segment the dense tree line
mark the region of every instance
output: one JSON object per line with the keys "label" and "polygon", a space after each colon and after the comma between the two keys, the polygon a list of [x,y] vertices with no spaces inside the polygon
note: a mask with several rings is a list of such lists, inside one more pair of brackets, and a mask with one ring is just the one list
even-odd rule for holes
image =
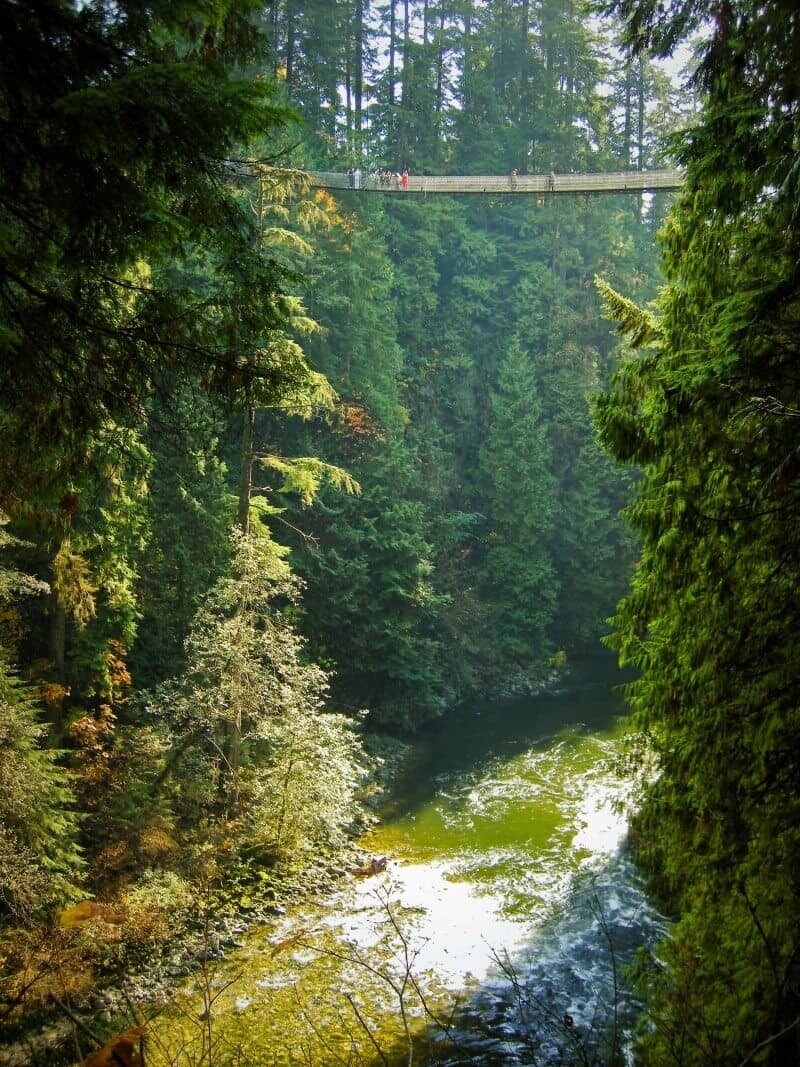
{"label": "dense tree line", "polygon": [[51,966],[35,922],[74,896],[95,896],[128,920],[122,938],[132,958],[201,885],[253,879],[342,839],[357,812],[362,727],[410,729],[469,692],[510,692],[536,680],[548,661],[592,649],[629,578],[635,545],[617,517],[634,477],[615,468],[596,442],[589,405],[616,363],[616,343],[591,280],[598,272],[641,303],[656,296],[655,237],[669,207],[665,197],[421,199],[310,192],[303,169],[385,165],[440,172],[595,170],[655,164],[655,132],[678,121],[668,82],[641,52],[629,60],[614,50],[614,22],[593,27],[575,2],[343,2],[80,3],[3,3],[0,338],[0,732],[0,889],[11,954],[4,1012],[24,994],[23,968],[40,966],[35,996],[45,998]]}
{"label": "dense tree line", "polygon": [[[1,166],[0,515],[2,533],[0,691],[0,887],[3,927],[3,1015],[7,1023],[20,1003],[46,1004],[53,991],[82,991],[107,956],[109,928],[73,938],[54,925],[54,908],[84,895],[101,901],[87,915],[124,923],[120,959],[166,937],[192,892],[255,858],[261,869],[340,838],[351,823],[361,757],[352,724],[323,708],[328,683],[291,622],[299,592],[282,550],[259,515],[268,506],[253,476],[259,459],[247,434],[261,409],[303,418],[333,404],[333,390],[307,360],[297,339],[315,328],[298,299],[292,259],[272,246],[294,236],[267,222],[265,202],[279,215],[279,199],[304,186],[302,173],[265,166],[265,144],[278,151],[280,132],[292,116],[273,80],[247,74],[265,67],[259,5],[235,1],[202,5],[50,2],[2,5],[3,157]],[[309,498],[324,478],[351,492],[357,488],[349,474],[311,458],[277,454],[282,484]]]}
{"label": "dense tree line", "polygon": [[645,470],[628,516],[643,538],[642,561],[616,620],[615,646],[641,673],[631,688],[632,705],[655,750],[657,771],[636,821],[637,852],[678,920],[659,960],[644,968],[649,1014],[640,1062],[685,1064],[796,1063],[800,1055],[800,823],[798,819],[798,660],[795,640],[798,576],[798,205],[797,133],[800,92],[797,62],[800,20],[794,4],[735,2],[728,5],[621,3],[631,47],[669,51],[694,29],[699,33],[697,75],[705,103],[701,115],[675,146],[686,169],[686,183],[662,236],[667,284],[654,310],[641,309],[607,289],[609,306],[637,350],[624,362],[597,412],[604,442],[614,455]]}
{"label": "dense tree line", "polygon": [[[364,490],[359,501],[324,496],[315,516],[292,516],[295,565],[311,589],[325,588],[325,599],[307,598],[304,626],[315,655],[335,664],[334,693],[339,700],[369,706],[373,718],[410,723],[471,690],[511,691],[537,675],[549,655],[591,648],[625,582],[632,558],[631,542],[616,518],[627,484],[595,445],[588,400],[607,374],[615,353],[590,280],[599,269],[648,299],[656,291],[654,237],[666,204],[621,198],[529,201],[385,200],[344,194],[337,205],[344,219],[319,243],[307,267],[309,309],[327,332],[309,341],[308,352],[347,402],[376,420],[359,436],[317,427],[301,430],[297,449],[319,450],[354,473]],[[325,25],[319,4],[274,4],[271,23],[278,77],[285,77],[287,96],[312,122],[298,157],[309,167],[383,166],[459,173],[619,168],[657,163],[645,114],[660,122],[676,121],[668,81],[647,61],[615,58],[611,31],[588,31],[580,6],[536,4],[343,4]],[[390,486],[395,501],[384,533],[370,502]],[[341,90],[325,97],[326,126],[316,114],[324,78]],[[357,110],[346,86],[357,68],[360,74]],[[515,352],[521,379],[502,368]]]}

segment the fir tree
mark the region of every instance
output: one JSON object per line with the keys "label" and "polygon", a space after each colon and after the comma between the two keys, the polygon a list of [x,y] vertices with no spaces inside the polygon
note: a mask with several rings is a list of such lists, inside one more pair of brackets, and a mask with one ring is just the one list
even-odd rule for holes
{"label": "fir tree", "polygon": [[[137,425],[146,397],[154,390],[168,391],[177,379],[202,381],[207,388],[231,391],[245,374],[245,354],[281,313],[274,298],[281,285],[273,263],[255,253],[246,216],[238,210],[231,190],[237,146],[283,120],[286,113],[276,105],[270,81],[234,78],[232,67],[252,60],[259,50],[251,3],[212,3],[201,13],[192,6],[122,2],[111,13],[104,3],[69,4],[54,0],[44,4],[5,4],[2,55],[4,152],[0,172],[2,203],[0,386],[3,407],[0,485],[10,512],[38,493],[46,470],[50,482],[79,470],[86,438],[108,424]],[[215,268],[203,277],[188,267],[195,251]],[[20,462],[35,453],[43,464]],[[177,259],[184,267],[164,271]]]}
{"label": "fir tree", "polygon": [[76,891],[75,884],[81,873],[83,861],[77,846],[79,821],[68,773],[59,763],[59,753],[44,745],[46,731],[39,719],[33,692],[22,684],[4,661],[0,660],[0,843],[0,898],[11,911],[22,917],[34,914],[44,906],[65,899]]}
{"label": "fir tree", "polygon": [[798,571],[797,508],[797,238],[796,116],[800,94],[796,63],[799,24],[794,9],[779,3],[766,8],[745,1],[721,6],[677,4],[662,13],[654,4],[622,5],[632,42],[669,51],[699,16],[710,18],[712,35],[703,37],[698,77],[708,94],[698,121],[682,138],[679,155],[687,170],[686,188],[664,227],[663,242],[667,285],[659,302],[657,321],[607,293],[621,328],[642,347],[622,365],[612,392],[599,403],[598,418],[605,445],[618,459],[643,466],[644,479],[628,515],[644,540],[641,563],[616,619],[615,647],[641,674],[630,690],[633,706],[657,753],[659,775],[649,788],[636,826],[639,855],[679,918],[659,966],[649,973],[649,1028],[642,1036],[642,1063],[788,1063],[797,1061],[799,1033],[798,760],[797,697],[800,667],[794,641]]}
{"label": "fir tree", "polygon": [[551,457],[532,358],[519,341],[513,343],[500,367],[497,384],[490,398],[491,419],[481,464],[487,487],[487,526],[484,538],[486,549],[483,570],[486,595],[494,621],[492,655],[520,670],[540,665],[548,650],[548,633],[557,597],[557,582],[548,545],[553,530],[555,484],[550,469]]}

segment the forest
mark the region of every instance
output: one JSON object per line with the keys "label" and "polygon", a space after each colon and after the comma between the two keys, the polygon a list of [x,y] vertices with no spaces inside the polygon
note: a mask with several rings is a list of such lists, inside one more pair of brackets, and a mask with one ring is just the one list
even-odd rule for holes
{"label": "forest", "polygon": [[[149,0],[0,0],[3,151],[0,155],[0,1038],[0,1049],[60,1020],[91,1017],[92,996],[125,973],[144,970],[199,918],[242,911],[241,900],[291,892],[323,854],[333,862],[370,818],[364,806],[390,738],[406,740],[461,701],[534,693],[545,677],[608,644],[634,679],[624,689],[638,743],[630,752],[641,796],[629,832],[634,858],[671,926],[657,953],[639,958],[635,977],[642,1007],[631,1054],[638,1065],[800,1064],[800,659],[795,650],[800,562],[800,380],[793,362],[800,343],[800,14],[788,0]],[[683,168],[679,193],[439,196],[316,187],[312,174],[357,167],[418,175],[547,174]]]}

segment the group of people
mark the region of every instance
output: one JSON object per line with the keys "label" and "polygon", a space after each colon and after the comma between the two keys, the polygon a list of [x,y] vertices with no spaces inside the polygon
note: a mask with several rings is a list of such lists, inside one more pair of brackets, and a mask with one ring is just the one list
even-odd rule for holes
{"label": "group of people", "polygon": [[[409,173],[406,168],[402,172],[384,168],[373,170],[368,176],[364,175],[360,166],[349,167],[347,172],[349,188],[356,189],[365,188],[368,179],[372,184],[385,189],[405,190],[409,189]],[[509,174],[509,186],[511,190],[518,190],[519,172],[517,168],[513,168]],[[556,181],[556,174],[551,171],[547,177],[547,191],[555,191]]]}
{"label": "group of people", "polygon": [[377,174],[378,183],[381,188],[408,189],[409,183],[409,174],[406,168],[402,172],[385,169],[380,169]]}
{"label": "group of people", "polygon": [[[511,190],[516,190],[518,187],[519,172],[517,168],[513,168],[510,172],[509,177],[509,186]],[[556,183],[556,174],[551,170],[547,177],[547,191],[555,191]]]}
{"label": "group of people", "polygon": [[[387,168],[371,171],[368,176],[362,171],[361,166],[348,166],[348,186],[352,189],[365,189],[369,179],[372,186],[378,186],[382,189],[409,189],[409,174],[408,170],[398,171],[392,171]],[[519,173],[515,167],[509,174],[509,188],[515,191],[518,187]],[[556,176],[552,170],[547,176],[547,192],[556,192]]]}
{"label": "group of people", "polygon": [[[398,190],[407,190],[409,186],[409,174],[407,168],[400,172],[385,168],[381,168],[372,172],[369,176],[370,181],[381,188],[392,188]],[[360,167],[349,167],[347,172],[348,182],[348,187],[354,189],[360,189],[365,187],[366,179]]]}

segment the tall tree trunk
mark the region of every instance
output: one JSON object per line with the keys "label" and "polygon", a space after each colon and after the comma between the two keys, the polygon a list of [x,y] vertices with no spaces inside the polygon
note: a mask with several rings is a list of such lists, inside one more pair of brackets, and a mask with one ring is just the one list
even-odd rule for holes
{"label": "tall tree trunk", "polygon": [[369,0],[356,0],[355,23],[354,59],[355,63],[355,132],[360,135],[362,131],[363,115],[363,82],[364,60],[364,19],[368,6]]}
{"label": "tall tree trunk", "polygon": [[295,58],[295,43],[296,39],[295,28],[295,15],[294,0],[287,0],[286,7],[286,81],[287,92],[291,97],[294,76]]}
{"label": "tall tree trunk", "polygon": [[252,403],[248,400],[243,415],[240,476],[238,500],[237,522],[243,533],[247,534],[249,530],[250,516],[250,505],[252,490],[254,423],[255,415]]}
{"label": "tall tree trunk", "polygon": [[273,74],[277,74],[279,63],[279,0],[271,0],[269,6],[268,27],[268,38],[270,45]]}
{"label": "tall tree trunk", "polygon": [[632,97],[633,70],[630,62],[626,64],[625,73],[624,98],[624,119],[623,142],[623,158],[627,167],[632,166],[632,136],[633,130]]}
{"label": "tall tree trunk", "polygon": [[521,94],[524,91],[529,75],[529,42],[530,20],[530,7],[529,0],[523,0],[520,13],[520,26],[521,38],[518,51],[519,63],[518,77]]}
{"label": "tall tree trunk", "polygon": [[409,114],[412,104],[412,97],[413,91],[411,81],[412,74],[410,59],[410,0],[403,0],[403,65],[401,81],[401,105],[396,137],[399,166],[406,167],[410,166],[409,153]]}
{"label": "tall tree trunk", "polygon": [[[255,409],[248,396],[243,417],[240,477],[237,521],[243,535],[248,536],[250,528],[250,506],[252,491],[252,483]],[[225,730],[225,756],[229,776],[222,782],[225,793],[225,803],[230,817],[236,814],[239,798],[239,780],[241,763],[242,717],[240,708],[236,707],[227,722]],[[243,610],[241,602],[236,612]]]}
{"label": "tall tree trunk", "polygon": [[507,20],[507,8],[506,3],[502,3],[499,10],[498,25],[499,29],[498,38],[498,62],[496,63],[494,84],[496,92],[501,99],[505,99],[508,78],[507,74],[509,43],[509,28]]}
{"label": "tall tree trunk", "polygon": [[409,80],[411,72],[410,67],[410,0],[403,0],[403,64],[402,87],[402,97],[404,102],[407,98],[407,95],[410,91],[410,87]]}
{"label": "tall tree trunk", "polygon": [[472,18],[471,11],[468,9],[464,16],[463,53],[463,66],[461,90],[462,105],[466,108],[469,106],[472,80],[471,76],[472,50]]}
{"label": "tall tree trunk", "polygon": [[[250,383],[248,382],[242,422],[242,433],[237,521],[239,527],[245,536],[249,535],[252,489],[253,483],[255,410],[250,393]],[[239,799],[239,779],[241,764],[242,717],[240,708],[236,708],[227,723],[225,753],[228,768],[229,780],[226,784],[226,801],[229,814],[235,814]],[[260,249],[262,242],[265,201],[264,178],[260,172],[258,178],[258,193],[255,207],[256,221],[255,246]],[[236,612],[241,612],[244,606],[241,601]]]}
{"label": "tall tree trunk", "polygon": [[[254,459],[254,435],[255,411],[250,392],[251,384],[249,379],[246,383],[246,394],[242,425],[242,440],[240,458],[240,471],[237,522],[244,535],[248,533],[250,521],[250,506],[252,491],[252,475]],[[260,168],[257,175],[258,191],[254,211],[256,219],[256,228],[254,238],[254,245],[257,250],[261,250],[263,239],[263,229],[265,210],[265,193],[264,176]],[[251,354],[250,361],[255,358]]]}
{"label": "tall tree trunk", "polygon": [[645,83],[645,57],[641,54],[638,59],[637,76],[637,112],[638,170],[643,171],[645,163],[644,155],[645,151],[645,100],[646,96]]}
{"label": "tall tree trunk", "polygon": [[[436,68],[436,86],[435,109],[437,115],[441,116],[443,112],[443,94],[444,72],[444,33],[445,17],[444,10],[441,9],[439,17],[439,38],[437,51]],[[439,130],[441,130],[441,123],[439,123]]]}
{"label": "tall tree trunk", "polygon": [[351,72],[351,67],[352,57],[348,55],[346,60],[345,71],[345,118],[348,149],[352,149],[355,141],[354,134],[353,89],[353,82]]}
{"label": "tall tree trunk", "polygon": [[395,101],[396,59],[396,6],[397,0],[390,0],[389,51],[389,104],[393,105]]}

